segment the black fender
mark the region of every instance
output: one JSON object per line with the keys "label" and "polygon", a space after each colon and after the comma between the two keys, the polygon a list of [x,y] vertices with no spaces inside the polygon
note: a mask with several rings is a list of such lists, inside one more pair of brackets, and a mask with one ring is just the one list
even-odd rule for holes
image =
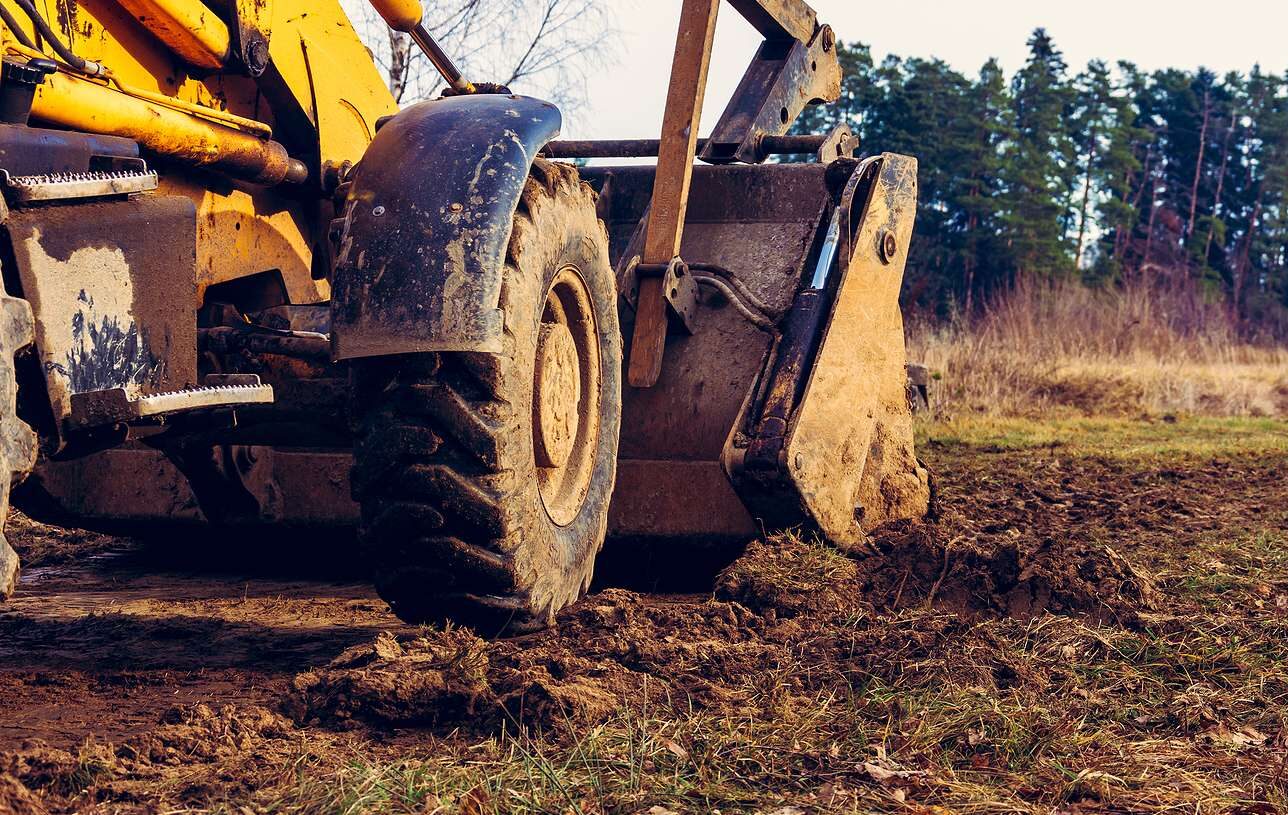
{"label": "black fender", "polygon": [[507,247],[518,200],[538,151],[559,132],[562,117],[554,104],[515,95],[467,95],[419,103],[400,112],[381,127],[354,172],[346,199],[332,284],[332,354],[337,360],[382,355],[451,350],[501,352],[503,327],[499,301]]}

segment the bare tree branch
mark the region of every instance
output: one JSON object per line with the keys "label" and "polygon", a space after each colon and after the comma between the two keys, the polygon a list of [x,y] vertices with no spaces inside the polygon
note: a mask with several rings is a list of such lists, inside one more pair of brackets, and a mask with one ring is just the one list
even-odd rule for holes
{"label": "bare tree branch", "polygon": [[[605,65],[617,36],[608,7],[610,0],[423,0],[426,27],[471,80],[501,82],[516,91],[549,98],[571,113],[584,103],[589,70]],[[406,35],[391,32],[365,0],[341,0],[387,82],[395,98],[401,102],[431,98],[439,93],[444,83],[430,63]]]}

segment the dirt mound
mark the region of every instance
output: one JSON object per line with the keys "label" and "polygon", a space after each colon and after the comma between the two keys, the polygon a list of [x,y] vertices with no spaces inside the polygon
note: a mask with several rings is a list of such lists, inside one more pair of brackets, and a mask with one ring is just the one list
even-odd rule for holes
{"label": "dirt mound", "polygon": [[414,635],[382,634],[371,643],[348,650],[329,665],[296,676],[283,709],[297,721],[349,727],[360,722],[488,732],[517,727],[555,729],[603,722],[629,701],[703,706],[723,702],[722,681],[764,664],[767,652],[746,629],[752,615],[742,608],[724,603],[658,605],[626,591],[610,590],[595,595],[561,614],[556,628],[518,639],[488,642],[465,629],[425,630]]}
{"label": "dirt mound", "polygon": [[11,509],[6,525],[7,538],[20,555],[24,570],[61,564],[108,550],[121,548],[123,543],[121,539],[89,531],[66,529],[49,525],[36,521],[16,509]]}
{"label": "dirt mound", "polygon": [[487,677],[486,643],[466,629],[453,628],[443,631],[431,631],[401,640],[389,633],[381,633],[373,642],[348,649],[325,667],[296,676],[285,709],[299,722],[322,718],[336,724],[359,720],[401,725],[450,726],[475,719],[482,711],[490,715],[499,698]]}
{"label": "dirt mound", "polygon": [[20,781],[12,776],[5,773],[0,773],[0,813],[23,813],[27,815],[44,815],[47,811],[39,798],[33,793]]}
{"label": "dirt mound", "polygon": [[939,523],[900,522],[877,532],[867,550],[846,555],[826,545],[786,536],[749,545],[746,554],[718,576],[715,596],[773,618],[826,617],[863,610],[892,610],[925,604],[965,615],[1001,615],[1028,618],[1044,612],[1083,612],[1130,621],[1153,604],[1154,591],[1151,576],[1106,545],[1082,542],[1060,542],[1053,538],[1027,539],[1017,534],[958,536],[945,542],[948,531]]}
{"label": "dirt mound", "polygon": [[[555,629],[511,640],[485,641],[466,629],[425,630],[400,636],[385,633],[294,679],[284,710],[298,722],[350,729],[364,723],[486,733],[516,727],[555,729],[601,723],[621,710],[646,705],[688,710],[728,708],[740,704],[749,694],[748,678],[794,672],[796,659],[847,667],[858,675],[878,673],[885,655],[920,645],[928,655],[948,642],[971,639],[971,619],[983,616],[1031,616],[1044,612],[1088,611],[1130,620],[1151,595],[1150,580],[1107,547],[1043,545],[1030,549],[1010,538],[941,544],[942,529],[934,524],[910,524],[888,530],[873,540],[870,552],[845,554],[829,545],[789,535],[754,544],[718,577],[713,597],[704,602],[647,597],[615,588],[595,594],[561,613]],[[946,612],[892,638],[882,615],[926,603]],[[811,687],[827,680],[792,675],[789,681]]]}
{"label": "dirt mound", "polygon": [[715,596],[720,599],[738,603],[758,613],[784,618],[852,609],[864,603],[857,586],[858,568],[854,561],[829,545],[805,542],[790,536],[781,536],[772,541],[756,541],[750,544],[745,553],[718,576],[715,586]]}
{"label": "dirt mound", "polygon": [[932,524],[904,523],[886,530],[873,540],[875,553],[857,562],[859,592],[877,607],[897,608],[926,603],[962,614],[996,614],[1026,618],[1046,612],[1083,612],[1099,616],[1108,615],[1121,622],[1134,621],[1140,611],[1151,609],[1155,594],[1151,576],[1106,545],[1046,537],[1037,539],[1008,534],[944,541],[942,529]]}
{"label": "dirt mound", "polygon": [[250,750],[259,740],[287,738],[294,724],[279,714],[259,706],[238,707],[226,704],[216,709],[203,703],[193,706],[172,708],[162,716],[162,725],[145,736],[128,742],[128,751],[132,757],[158,764],[176,764],[187,761],[211,761]]}

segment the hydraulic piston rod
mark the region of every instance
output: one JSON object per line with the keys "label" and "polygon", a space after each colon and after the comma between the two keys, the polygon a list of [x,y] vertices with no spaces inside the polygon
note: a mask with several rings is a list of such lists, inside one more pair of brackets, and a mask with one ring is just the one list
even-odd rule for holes
{"label": "hydraulic piston rod", "polygon": [[32,109],[34,118],[74,130],[127,137],[156,152],[194,165],[211,167],[237,177],[264,184],[299,183],[308,178],[308,167],[289,155],[282,144],[119,92],[108,86],[60,72],[52,75],[37,90]]}
{"label": "hydraulic piston rod", "polygon": [[458,93],[467,94],[476,92],[473,84],[464,78],[457,67],[423,26],[423,12],[419,0],[371,0],[371,4],[381,15],[392,29],[408,34],[427,57],[451,88]]}

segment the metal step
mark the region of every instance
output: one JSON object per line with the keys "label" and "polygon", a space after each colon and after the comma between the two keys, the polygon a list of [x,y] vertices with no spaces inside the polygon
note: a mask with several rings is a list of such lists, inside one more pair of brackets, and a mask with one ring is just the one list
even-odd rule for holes
{"label": "metal step", "polygon": [[14,203],[23,203],[129,194],[155,190],[158,185],[157,173],[144,169],[107,172],[76,172],[21,176],[10,176],[7,171],[2,171],[5,185],[12,191]]}
{"label": "metal step", "polygon": [[222,378],[207,377],[208,382],[213,381],[221,383],[177,391],[131,397],[123,387],[73,394],[71,398],[71,423],[79,428],[122,423],[129,423],[203,410],[274,403],[274,395],[272,385],[261,384],[257,375],[236,375]]}

